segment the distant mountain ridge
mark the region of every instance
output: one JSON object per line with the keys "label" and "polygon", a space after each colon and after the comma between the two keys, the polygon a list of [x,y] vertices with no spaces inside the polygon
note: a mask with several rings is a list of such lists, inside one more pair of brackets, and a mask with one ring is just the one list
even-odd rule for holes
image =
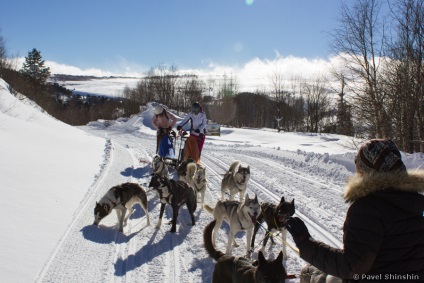
{"label": "distant mountain ridge", "polygon": [[123,78],[136,78],[136,77],[116,76],[107,76],[99,77],[95,76],[77,75],[59,74],[55,74],[50,77],[50,80],[55,81],[53,80],[60,81],[84,81],[96,79],[104,79]]}

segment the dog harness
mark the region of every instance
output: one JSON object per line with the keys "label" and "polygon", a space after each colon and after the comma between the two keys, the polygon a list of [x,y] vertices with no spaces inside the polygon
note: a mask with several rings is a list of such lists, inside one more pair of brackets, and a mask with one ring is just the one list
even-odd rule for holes
{"label": "dog harness", "polygon": [[110,199],[107,197],[107,198],[110,202],[110,203],[114,205],[111,209],[112,209],[120,204],[120,203],[115,202]]}

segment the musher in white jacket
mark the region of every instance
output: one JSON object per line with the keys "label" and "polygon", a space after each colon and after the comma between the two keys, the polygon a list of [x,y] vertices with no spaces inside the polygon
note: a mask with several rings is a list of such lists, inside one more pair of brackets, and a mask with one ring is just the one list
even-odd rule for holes
{"label": "musher in white jacket", "polygon": [[182,131],[182,127],[190,121],[191,121],[190,136],[194,136],[197,140],[199,159],[202,150],[205,139],[205,130],[207,122],[206,114],[205,113],[198,102],[193,102],[191,112],[185,117],[177,127],[177,131]]}

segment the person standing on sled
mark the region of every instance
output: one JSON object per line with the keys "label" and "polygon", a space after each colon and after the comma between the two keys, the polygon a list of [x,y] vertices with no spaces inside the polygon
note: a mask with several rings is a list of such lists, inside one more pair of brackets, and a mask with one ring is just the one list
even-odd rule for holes
{"label": "person standing on sled", "polygon": [[170,150],[173,149],[172,143],[169,136],[171,132],[177,121],[176,117],[171,113],[165,109],[162,105],[159,104],[155,106],[154,113],[152,120],[152,125],[156,128],[157,132],[157,141],[156,152],[159,156],[164,157],[168,155],[173,155],[173,153],[170,153]]}
{"label": "person standing on sled", "polygon": [[177,127],[177,131],[182,131],[182,127],[191,120],[190,137],[187,139],[184,156],[184,160],[187,160],[188,157],[194,160],[198,163],[200,163],[200,157],[205,139],[205,129],[207,122],[206,114],[205,113],[198,102],[194,102],[192,105],[191,111],[181,122]]}

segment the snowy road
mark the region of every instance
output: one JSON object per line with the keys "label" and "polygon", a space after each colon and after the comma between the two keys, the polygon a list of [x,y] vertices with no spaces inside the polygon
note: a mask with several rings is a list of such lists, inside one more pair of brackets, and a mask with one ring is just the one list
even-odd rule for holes
{"label": "snowy road", "polygon": [[[149,163],[154,153],[155,136],[138,130],[140,116],[136,116],[126,122],[121,122],[106,128],[91,126],[82,127],[88,132],[107,139],[102,168],[74,215],[74,219],[70,224],[37,278],[38,282],[210,282],[215,261],[208,257],[203,247],[202,236],[204,227],[213,217],[199,207],[195,213],[196,225],[190,227],[190,217],[184,205],[180,211],[175,235],[169,232],[170,227],[166,224],[172,216],[171,208],[167,206],[162,227],[155,229],[158,218],[160,205],[153,192],[148,193],[149,211],[151,226],[146,227],[146,219],[143,211],[138,205],[123,234],[117,232],[115,213],[101,221],[100,227],[92,226],[94,205],[110,187],[128,181],[138,183],[146,187],[150,179],[151,168]],[[202,154],[202,161],[207,168],[209,188],[204,201],[212,206],[220,199],[220,184],[222,175],[234,160],[238,160],[250,165],[252,177],[248,185],[248,192],[250,196],[257,194],[260,201],[268,201],[278,203],[283,195],[288,201],[295,199],[297,215],[306,221],[312,235],[334,246],[341,246],[341,230],[347,207],[342,198],[342,180],[347,178],[351,173],[341,164],[327,160],[329,156],[236,144],[231,146],[218,144],[207,141]],[[288,273],[298,275],[304,263],[293,250],[288,249],[289,257],[285,264]],[[218,248],[225,250],[228,228],[224,223],[218,238]],[[236,240],[243,244],[233,250],[234,255],[244,255],[244,246],[245,233],[239,232]],[[281,247],[278,242],[268,250],[266,257],[274,258]],[[263,234],[261,230],[256,242],[262,240]],[[289,244],[294,245],[289,235]],[[299,282],[298,278],[290,282]]]}

